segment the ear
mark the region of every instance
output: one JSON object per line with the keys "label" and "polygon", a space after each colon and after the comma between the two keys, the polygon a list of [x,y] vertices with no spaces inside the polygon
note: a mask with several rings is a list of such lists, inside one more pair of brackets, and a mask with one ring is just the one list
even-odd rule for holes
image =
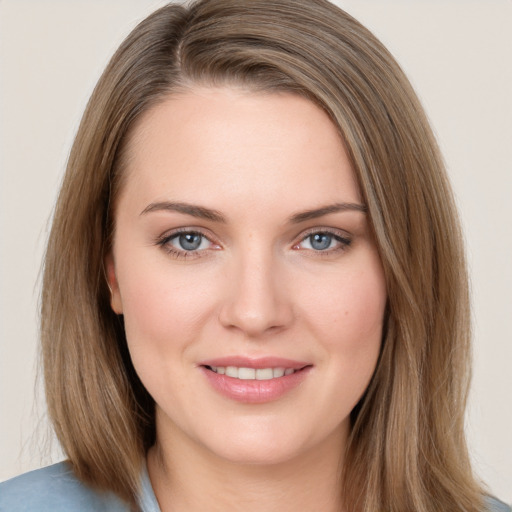
{"label": "ear", "polygon": [[107,283],[110,291],[110,302],[112,310],[117,314],[122,314],[123,310],[121,296],[115,270],[115,265],[112,253],[109,253],[105,258],[104,264]]}

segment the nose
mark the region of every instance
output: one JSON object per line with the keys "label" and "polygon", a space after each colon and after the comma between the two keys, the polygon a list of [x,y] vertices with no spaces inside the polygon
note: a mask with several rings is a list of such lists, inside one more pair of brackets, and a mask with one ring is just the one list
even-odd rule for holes
{"label": "nose", "polygon": [[241,331],[246,336],[250,338],[257,338],[272,332],[278,332],[288,327],[293,320],[293,307],[286,280],[281,268],[275,260],[271,252],[258,252],[254,250],[229,263],[227,292],[223,301],[219,317],[222,325],[227,328]]}

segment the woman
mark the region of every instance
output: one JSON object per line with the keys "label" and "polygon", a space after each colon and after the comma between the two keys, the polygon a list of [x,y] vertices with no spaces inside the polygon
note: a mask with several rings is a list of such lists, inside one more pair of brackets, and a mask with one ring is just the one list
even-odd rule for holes
{"label": "woman", "polygon": [[469,347],[467,278],[457,216],[435,140],[410,85],[393,58],[368,31],[342,11],[326,2],[209,0],[187,8],[169,4],[142,22],[119,48],[95,89],[75,141],[55,214],[45,264],[42,313],[42,337],[48,406],[58,437],[70,461],[4,484],[0,504],[5,508],[64,510],[87,502],[88,509],[199,510],[453,510],[508,510],[484,494],[472,475],[463,433]]}

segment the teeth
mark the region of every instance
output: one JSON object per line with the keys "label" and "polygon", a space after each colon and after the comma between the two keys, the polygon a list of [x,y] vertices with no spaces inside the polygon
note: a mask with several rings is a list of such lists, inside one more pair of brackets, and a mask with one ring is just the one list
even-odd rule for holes
{"label": "teeth", "polygon": [[238,368],[233,366],[229,366],[225,368],[225,374],[230,377],[238,378]]}
{"label": "teeth", "polygon": [[292,368],[285,368],[281,367],[275,368],[267,368],[257,369],[251,368],[230,366],[226,367],[217,367],[211,366],[211,370],[219,374],[242,380],[268,380],[293,374],[296,371]]}
{"label": "teeth", "polygon": [[256,372],[256,379],[259,380],[269,380],[273,378],[273,371],[270,367],[265,369],[257,369]]}
{"label": "teeth", "polygon": [[256,376],[256,370],[252,368],[239,368],[238,371],[238,378],[242,380],[254,380]]}
{"label": "teeth", "polygon": [[274,368],[273,371],[273,376],[274,378],[278,378],[284,376],[285,372],[285,368]]}

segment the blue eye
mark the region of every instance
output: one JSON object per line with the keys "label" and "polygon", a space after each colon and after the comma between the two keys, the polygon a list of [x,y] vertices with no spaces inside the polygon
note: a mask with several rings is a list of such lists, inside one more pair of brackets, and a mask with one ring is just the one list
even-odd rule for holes
{"label": "blue eye", "polygon": [[316,233],[309,236],[310,244],[313,249],[321,251],[330,248],[333,238],[332,236],[326,233]]}
{"label": "blue eye", "polygon": [[195,232],[185,232],[174,235],[170,240],[169,238],[169,242],[175,249],[185,251],[195,251],[205,249],[209,246],[210,243],[206,237],[199,233]]}
{"label": "blue eye", "polygon": [[316,231],[304,237],[296,247],[298,249],[304,249],[316,252],[332,253],[333,252],[345,249],[350,245],[351,240],[348,238],[339,234],[326,231]]}
{"label": "blue eye", "polygon": [[202,240],[202,236],[196,233],[188,233],[184,234],[180,234],[176,239],[177,243],[178,243],[181,249],[189,251],[196,250],[200,247]]}
{"label": "blue eye", "polygon": [[211,251],[220,250],[221,246],[211,240],[209,236],[193,229],[182,228],[170,233],[163,234],[155,240],[155,245],[159,246],[169,255],[176,259],[193,259],[207,257],[211,255]]}

